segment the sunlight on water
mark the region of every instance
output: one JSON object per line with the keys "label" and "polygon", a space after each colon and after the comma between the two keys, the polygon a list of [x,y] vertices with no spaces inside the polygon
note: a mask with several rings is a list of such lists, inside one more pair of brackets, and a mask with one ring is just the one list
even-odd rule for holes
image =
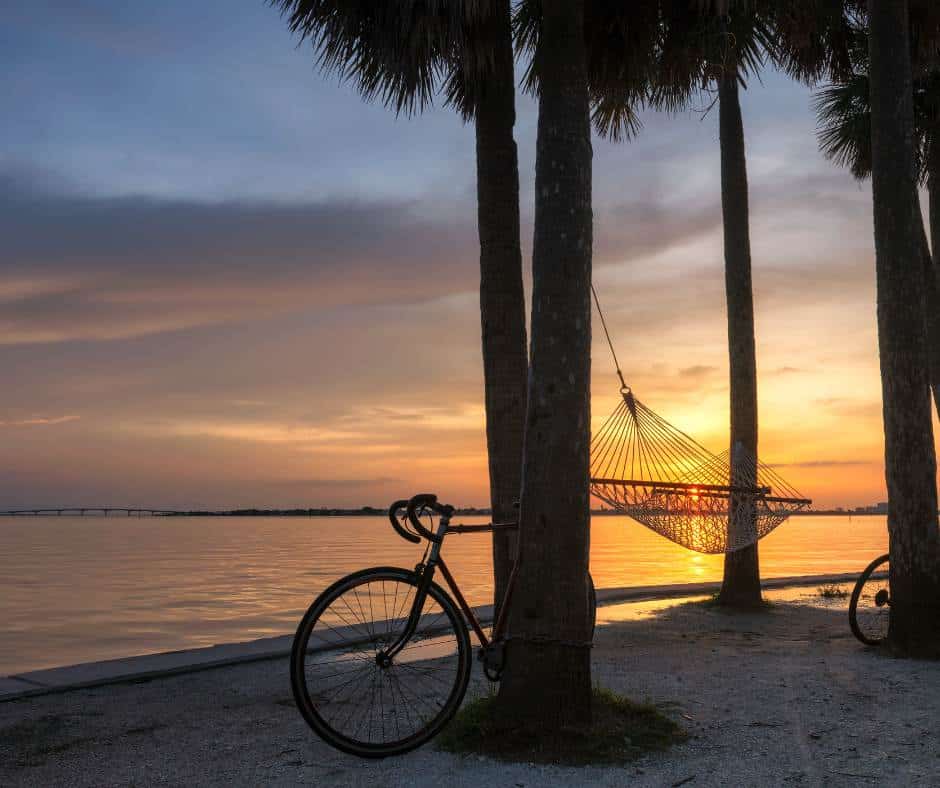
{"label": "sunlight on water", "polygon": [[[303,611],[320,591],[341,575],[372,565],[414,567],[422,551],[394,535],[385,518],[162,518],[0,517],[0,554],[4,555],[0,583],[0,676],[31,669],[292,633]],[[636,586],[720,580],[723,558],[689,552],[624,517],[609,516],[593,518],[591,568],[597,588]],[[794,517],[761,542],[762,576],[860,572],[870,560],[887,549],[885,517]],[[488,535],[451,535],[443,552],[470,603],[490,603],[490,543]],[[483,522],[486,518],[460,518],[465,522]]]}

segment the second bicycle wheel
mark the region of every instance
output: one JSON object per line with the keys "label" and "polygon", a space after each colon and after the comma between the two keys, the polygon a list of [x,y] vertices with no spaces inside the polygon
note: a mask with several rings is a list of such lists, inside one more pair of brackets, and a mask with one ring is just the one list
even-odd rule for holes
{"label": "second bicycle wheel", "polygon": [[467,627],[449,596],[438,585],[432,583],[416,630],[399,653],[387,661],[384,654],[405,630],[419,581],[413,571],[387,567],[364,570],[337,581],[317,598],[301,621],[292,647],[291,680],[295,700],[306,721],[320,737],[337,749],[363,757],[385,757],[413,750],[437,734],[458,709],[470,680],[471,652]]}
{"label": "second bicycle wheel", "polygon": [[867,567],[859,578],[852,593],[849,608],[850,627],[856,638],[866,645],[879,645],[888,637],[890,613],[889,556],[883,555],[874,561]]}

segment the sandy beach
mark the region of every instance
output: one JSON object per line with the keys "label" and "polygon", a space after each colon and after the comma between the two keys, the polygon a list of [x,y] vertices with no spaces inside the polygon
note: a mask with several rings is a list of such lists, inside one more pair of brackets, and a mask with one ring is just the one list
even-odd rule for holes
{"label": "sandy beach", "polygon": [[[809,601],[807,588],[759,614],[728,614],[699,603],[658,603],[639,610],[625,605],[602,608],[593,657],[596,681],[634,699],[652,701],[687,729],[687,743],[620,768],[568,768],[496,763],[485,758],[452,756],[429,747],[400,758],[377,762],[358,760],[329,749],[306,728],[291,701],[285,660],[273,660],[183,675],[29,698],[0,704],[0,785],[23,786],[241,785],[424,786],[489,784],[501,786],[634,785],[937,785],[940,781],[940,664],[899,660],[863,648],[849,634],[842,601],[827,609]],[[486,691],[480,678],[472,691]]]}

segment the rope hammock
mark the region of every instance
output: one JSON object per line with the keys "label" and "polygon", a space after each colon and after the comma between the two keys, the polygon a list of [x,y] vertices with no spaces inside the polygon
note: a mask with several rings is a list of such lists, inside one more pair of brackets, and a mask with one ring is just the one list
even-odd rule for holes
{"label": "rope hammock", "polygon": [[591,492],[599,500],[676,543],[695,551],[713,554],[733,552],[756,543],[794,513],[812,504],[770,467],[763,464],[740,443],[716,456],[638,400],[624,380],[595,291],[594,298],[621,383],[621,401],[594,436],[591,443]]}

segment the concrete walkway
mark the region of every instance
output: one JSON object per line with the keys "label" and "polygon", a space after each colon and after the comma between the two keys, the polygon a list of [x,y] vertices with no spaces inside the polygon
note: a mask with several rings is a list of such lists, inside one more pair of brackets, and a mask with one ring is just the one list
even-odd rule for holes
{"label": "concrete walkway", "polygon": [[[130,681],[143,680],[289,656],[293,634],[244,642],[223,644],[207,647],[100,661],[27,672],[0,678],[0,702],[33,696]],[[599,605],[648,600],[704,596],[719,592],[720,583],[704,583],[598,589],[597,596]],[[857,575],[853,574],[806,576],[768,579],[762,583],[765,590],[793,587],[855,582]],[[492,606],[479,606],[474,610],[484,624],[492,620]]]}
{"label": "concrete walkway", "polygon": [[[476,788],[481,785],[504,787],[565,788],[572,786],[725,788],[729,786],[795,786],[837,788],[877,785],[935,788],[940,782],[940,663],[898,659],[860,645],[849,632],[845,598],[825,599],[809,587],[802,591],[776,590],[767,594],[773,604],[756,613],[733,613],[703,604],[646,602],[601,610],[592,655],[592,676],[598,684],[631,698],[654,704],[689,734],[685,743],[624,765],[575,768],[497,762],[478,756],[454,756],[438,750],[433,742],[402,757],[369,762],[333,750],[310,731],[293,703],[286,658],[35,697],[0,704],[0,784],[6,788],[101,788],[105,786],[201,786],[224,788],[319,785],[325,788]],[[493,691],[475,661],[470,696]]]}

